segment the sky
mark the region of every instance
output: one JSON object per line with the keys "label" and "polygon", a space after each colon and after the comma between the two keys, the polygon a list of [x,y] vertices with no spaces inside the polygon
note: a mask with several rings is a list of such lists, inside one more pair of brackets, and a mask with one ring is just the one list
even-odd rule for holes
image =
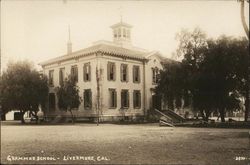
{"label": "sky", "polygon": [[[133,45],[151,51],[156,50],[166,57],[170,58],[177,48],[178,44],[175,38],[176,34],[184,28],[192,30],[196,27],[200,27],[208,36],[215,38],[223,34],[236,37],[246,36],[242,26],[240,18],[240,4],[235,0],[216,1],[204,0],[190,0],[183,1],[179,0],[165,1],[108,1],[61,0],[1,0],[1,44],[2,68],[5,69],[6,65],[9,61],[28,60],[36,65],[40,62],[59,56],[66,54],[67,50],[68,32],[68,26],[70,25],[71,38],[73,51],[79,50],[92,45],[93,41],[104,40],[112,41],[112,31],[110,26],[119,22],[121,17],[123,21],[133,26],[131,36]],[[249,25],[249,4],[246,2],[246,20]]]}

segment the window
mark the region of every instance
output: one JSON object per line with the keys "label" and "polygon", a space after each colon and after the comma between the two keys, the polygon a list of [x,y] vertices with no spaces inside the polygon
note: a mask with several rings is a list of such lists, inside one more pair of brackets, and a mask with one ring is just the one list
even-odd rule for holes
{"label": "window", "polygon": [[112,108],[116,108],[117,106],[117,93],[115,89],[109,89],[109,107]]}
{"label": "window", "polygon": [[128,90],[122,90],[121,93],[121,108],[128,108],[129,106],[129,94]]}
{"label": "window", "polygon": [[117,30],[114,30],[114,37],[117,38]]}
{"label": "window", "polygon": [[90,63],[86,63],[85,65],[84,63],[84,72],[83,70],[84,76],[84,81],[91,81],[91,70]]}
{"label": "window", "polygon": [[115,81],[115,63],[109,62],[108,61],[107,70],[108,75],[107,76],[108,80],[112,80]]}
{"label": "window", "polygon": [[118,29],[118,36],[120,39],[121,35],[121,29]]}
{"label": "window", "polygon": [[74,79],[74,81],[75,79],[77,83],[78,79],[78,69],[76,65],[74,66],[72,66],[71,69],[71,75]]}
{"label": "window", "polygon": [[159,69],[157,68],[152,68],[152,83],[154,84],[158,83],[159,77]]}
{"label": "window", "polygon": [[54,74],[54,70],[50,70],[49,73],[49,85],[52,86],[54,85],[54,79],[53,81]]}
{"label": "window", "polygon": [[127,38],[130,38],[130,30],[128,30],[127,33]]}
{"label": "window", "polygon": [[59,82],[60,86],[62,86],[64,82],[65,76],[65,68],[60,68],[59,71]]}
{"label": "window", "polygon": [[123,29],[123,36],[125,39],[126,35],[126,29]]}
{"label": "window", "polygon": [[140,82],[140,67],[138,66],[133,66],[133,82],[138,83]]}
{"label": "window", "polygon": [[128,65],[125,64],[121,64],[121,74],[120,72],[121,76],[121,81],[123,82],[127,82],[128,80]]}
{"label": "window", "polygon": [[140,90],[134,90],[133,95],[133,102],[134,108],[141,108],[141,95]]}
{"label": "window", "polygon": [[91,109],[92,105],[92,94],[91,89],[88,89],[84,90],[84,108],[87,109]]}

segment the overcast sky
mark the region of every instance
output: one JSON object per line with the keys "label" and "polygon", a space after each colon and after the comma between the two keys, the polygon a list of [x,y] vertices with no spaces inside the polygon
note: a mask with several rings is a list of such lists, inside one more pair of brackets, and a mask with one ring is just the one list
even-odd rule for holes
{"label": "overcast sky", "polygon": [[[65,54],[67,51],[68,29],[69,24],[71,28],[71,39],[74,51],[90,46],[94,41],[101,40],[105,40],[112,41],[112,32],[110,26],[120,21],[120,16],[122,13],[123,21],[132,25],[132,45],[149,50],[157,50],[167,57],[171,57],[172,52],[175,52],[177,45],[175,38],[176,33],[183,28],[193,29],[198,26],[206,32],[209,37],[217,37],[223,34],[237,37],[245,35],[240,18],[240,4],[237,0],[215,1],[197,1],[193,0],[187,1],[179,1],[175,0],[169,1],[91,1],[49,0],[32,0],[3,0],[1,3],[1,49],[3,67],[10,60],[23,60],[28,59],[36,64],[45,60]],[[246,2],[246,19],[249,20],[249,6]]]}

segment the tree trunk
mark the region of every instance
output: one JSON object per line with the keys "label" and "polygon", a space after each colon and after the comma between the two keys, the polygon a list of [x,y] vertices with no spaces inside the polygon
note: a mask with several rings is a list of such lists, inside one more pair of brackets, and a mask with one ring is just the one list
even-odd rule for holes
{"label": "tree trunk", "polygon": [[219,113],[220,111],[221,122],[225,122],[225,112],[224,108],[220,108]]}
{"label": "tree trunk", "polygon": [[250,96],[249,85],[247,84],[246,94],[245,105],[245,116],[244,121],[246,121],[247,123],[248,119],[250,106]]}
{"label": "tree trunk", "polygon": [[24,116],[25,112],[21,110],[20,112],[21,118],[21,123],[24,124],[25,123]]}
{"label": "tree trunk", "polygon": [[68,111],[70,111],[72,120],[72,124],[74,124],[75,120],[74,122],[74,117],[71,109]]}
{"label": "tree trunk", "polygon": [[245,19],[244,6],[244,1],[246,0],[241,0],[241,11],[240,9],[241,15],[241,21],[245,32],[249,40],[249,30]]}
{"label": "tree trunk", "polygon": [[206,121],[206,117],[203,110],[200,110],[201,115],[203,120]]}

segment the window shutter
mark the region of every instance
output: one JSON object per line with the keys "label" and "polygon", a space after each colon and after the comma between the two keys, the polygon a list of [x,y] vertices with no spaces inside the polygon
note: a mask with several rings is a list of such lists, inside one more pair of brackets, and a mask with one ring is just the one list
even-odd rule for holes
{"label": "window shutter", "polygon": [[[88,64],[89,70],[89,74],[88,72],[89,76],[89,81],[91,81],[91,67],[90,63]],[[99,74],[100,76],[100,73]]]}
{"label": "window shutter", "polygon": [[122,82],[123,80],[123,64],[121,64],[120,69],[120,78]]}
{"label": "window shutter", "polygon": [[124,100],[123,95],[123,91],[121,91],[121,108],[125,107],[124,106],[123,104]]}
{"label": "window shutter", "polygon": [[129,91],[126,92],[127,94],[126,98],[127,96],[127,107],[129,107]]}
{"label": "window shutter", "polygon": [[133,91],[133,107],[136,108],[136,91]]}
{"label": "window shutter", "polygon": [[138,99],[139,105],[138,105],[140,109],[141,107],[141,92],[139,90],[138,96],[139,98]]}
{"label": "window shutter", "polygon": [[92,92],[93,91],[89,90],[89,100],[90,110],[92,107]]}
{"label": "window shutter", "polygon": [[133,66],[133,82],[135,82],[135,66]]}
{"label": "window shutter", "polygon": [[114,94],[115,96],[114,97],[115,107],[117,107],[117,93],[115,89]]}
{"label": "window shutter", "polygon": [[108,61],[107,68],[107,79],[110,80],[110,68],[111,66],[109,62]]}
{"label": "window shutter", "polygon": [[76,75],[74,76],[76,76],[76,80],[78,83],[78,67],[77,66],[75,67],[76,71]]}
{"label": "window shutter", "polygon": [[126,69],[126,82],[130,81],[129,80],[129,69],[127,64]]}
{"label": "window shutter", "polygon": [[83,80],[86,81],[86,65],[84,63],[83,72]]}
{"label": "window shutter", "polygon": [[140,67],[138,67],[138,81],[140,84]]}
{"label": "window shutter", "polygon": [[113,75],[114,79],[113,79],[115,82],[116,78],[116,66],[114,62],[113,64]]}
{"label": "window shutter", "polygon": [[84,103],[84,107],[86,107],[86,90],[84,90],[83,95],[84,101],[83,99]]}

